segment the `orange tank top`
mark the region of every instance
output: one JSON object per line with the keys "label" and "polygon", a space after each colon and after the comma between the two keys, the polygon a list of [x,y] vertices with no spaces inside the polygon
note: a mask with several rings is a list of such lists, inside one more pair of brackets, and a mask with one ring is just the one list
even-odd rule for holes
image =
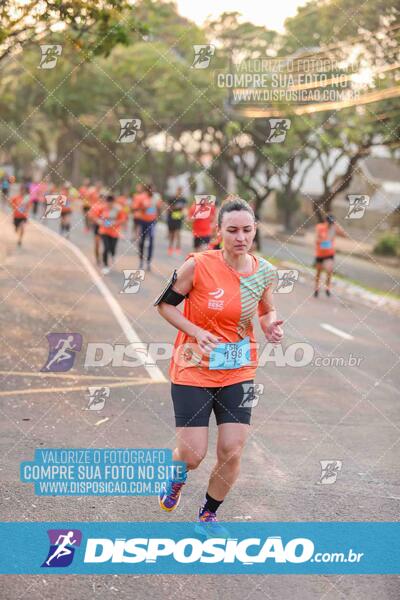
{"label": "orange tank top", "polygon": [[[252,320],[258,309],[259,303],[266,288],[272,286],[276,281],[276,269],[265,259],[251,255],[254,267],[250,273],[242,274],[229,267],[223,258],[222,250],[208,250],[200,253],[190,253],[186,259],[193,257],[195,261],[193,287],[184,302],[183,314],[190,321],[219,337],[225,346],[215,349],[222,354],[212,355],[202,354],[195,338],[179,330],[176,338],[169,372],[172,383],[195,386],[218,387],[253,379],[255,375],[258,359]],[[223,350],[228,349],[228,356],[232,356],[232,351],[240,351],[248,343],[248,359],[243,367],[240,361],[235,363],[235,368],[227,368],[230,362],[223,363]],[[217,369],[215,365],[223,367]]]}
{"label": "orange tank top", "polygon": [[316,225],[316,233],[315,256],[321,258],[335,255],[335,237],[336,229],[334,225],[330,230],[329,223],[320,223]]}

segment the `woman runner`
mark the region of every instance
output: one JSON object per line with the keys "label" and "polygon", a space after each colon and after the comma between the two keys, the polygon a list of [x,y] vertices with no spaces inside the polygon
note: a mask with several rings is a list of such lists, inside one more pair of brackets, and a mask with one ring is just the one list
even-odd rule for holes
{"label": "woman runner", "polygon": [[139,269],[143,269],[144,249],[146,239],[148,239],[147,254],[147,271],[151,271],[151,264],[153,253],[155,229],[156,223],[160,216],[162,207],[162,201],[158,194],[154,192],[153,188],[150,184],[145,187],[145,192],[140,198],[137,204],[137,209],[141,215],[140,227],[141,225],[139,244],[139,252],[140,262]]}
{"label": "woman runner", "polygon": [[71,223],[72,207],[73,189],[67,181],[61,191],[61,195],[66,197],[65,205],[64,203],[61,208],[60,227],[60,231],[61,235],[65,235],[68,239],[70,235]]}
{"label": "woman runner", "polygon": [[98,232],[103,242],[103,264],[102,273],[107,275],[110,271],[110,266],[109,261],[111,260],[113,265],[115,260],[116,250],[118,240],[121,236],[121,227],[127,218],[127,214],[120,205],[115,200],[114,195],[109,194],[106,198],[106,202],[98,207],[98,210],[93,212],[93,218],[99,226]]}
{"label": "woman runner", "polygon": [[174,252],[174,245],[176,254],[181,255],[181,231],[185,216],[185,212],[187,201],[184,197],[182,187],[178,187],[175,196],[170,199],[166,202],[167,206],[167,215],[168,237],[169,242],[168,245],[168,255],[172,256]]}
{"label": "woman runner", "polygon": [[215,221],[216,211],[215,206],[212,202],[207,202],[207,196],[204,196],[199,202],[195,202],[190,206],[188,214],[188,220],[192,222],[193,244],[194,251],[197,252],[207,249],[210,243],[212,234],[215,227]]}
{"label": "woman runner", "polygon": [[[251,406],[245,404],[246,395],[254,388],[254,379],[258,360],[252,321],[257,311],[261,327],[268,342],[277,343],[282,340],[283,333],[273,305],[272,288],[276,281],[276,269],[264,259],[249,253],[256,231],[255,216],[249,204],[240,198],[225,202],[219,212],[217,226],[224,245],[223,249],[191,253],[171,279],[169,285],[155,302],[162,317],[179,330],[176,339],[170,367],[171,388],[176,424],[176,447],[173,453],[174,460],[186,463],[187,471],[197,468],[207,453],[209,417],[214,410],[218,427],[217,460],[210,477],[204,503],[199,510],[197,528],[203,531],[211,527],[214,535],[217,524],[216,513],[238,476],[241,456],[249,431]],[[167,512],[177,509],[185,481],[171,480],[159,499],[160,507]],[[183,313],[176,306],[185,298]]]}
{"label": "woman runner", "polygon": [[20,194],[11,198],[10,201],[13,213],[13,220],[15,229],[17,236],[17,245],[21,247],[26,224],[28,219],[29,212],[32,204],[28,186],[24,184],[21,184],[20,189]]}
{"label": "woman runner", "polygon": [[138,183],[136,186],[135,192],[132,197],[131,207],[132,219],[132,243],[136,243],[138,241],[141,228],[142,219],[141,200],[144,194],[145,196],[144,186],[142,183]]}
{"label": "woman runner", "polygon": [[343,237],[347,237],[347,235],[341,227],[335,222],[335,218],[331,213],[325,216],[325,221],[316,225],[315,263],[315,280],[314,297],[318,297],[320,285],[320,276],[325,269],[326,275],[325,290],[327,297],[331,297],[331,284],[335,253],[335,239],[336,235]]}

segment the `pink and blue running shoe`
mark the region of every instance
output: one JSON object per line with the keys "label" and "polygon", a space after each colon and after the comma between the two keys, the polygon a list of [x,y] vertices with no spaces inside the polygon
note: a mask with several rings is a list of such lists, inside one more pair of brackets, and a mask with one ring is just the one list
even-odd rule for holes
{"label": "pink and blue running shoe", "polygon": [[174,511],[178,506],[180,502],[182,487],[186,484],[183,482],[169,481],[166,490],[159,494],[159,504],[162,509],[169,512]]}
{"label": "pink and blue running shoe", "polygon": [[195,531],[200,534],[209,538],[228,538],[230,534],[228,530],[219,523],[217,519],[216,513],[211,511],[204,510],[202,506],[199,510],[198,520],[195,526]]}

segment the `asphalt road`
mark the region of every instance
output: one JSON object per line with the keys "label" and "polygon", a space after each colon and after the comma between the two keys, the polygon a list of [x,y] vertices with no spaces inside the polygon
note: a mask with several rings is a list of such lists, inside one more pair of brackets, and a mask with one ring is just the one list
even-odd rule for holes
{"label": "asphalt road", "polygon": [[[154,382],[155,374],[143,367],[84,367],[84,351],[77,353],[76,362],[70,372],[51,376],[40,372],[47,358],[48,332],[79,332],[87,342],[127,344],[127,333],[134,331],[143,342],[173,342],[176,332],[159,317],[151,302],[180,258],[167,256],[166,230],[160,223],[157,233],[153,273],[147,273],[138,294],[122,294],[123,270],[138,268],[135,250],[127,239],[120,242],[119,257],[112,273],[102,278],[112,295],[107,302],[77,255],[57,237],[30,223],[23,248],[16,248],[9,216],[0,215],[1,242],[9,250],[0,271],[1,301],[1,437],[1,512],[3,521],[165,521],[155,497],[114,498],[104,497],[36,497],[31,485],[19,483],[19,462],[31,459],[36,447],[173,447],[174,425],[168,382]],[[313,298],[309,281],[301,279],[290,294],[276,294],[276,306],[285,323],[285,352],[294,343],[310,343],[314,363],[306,366],[283,366],[277,358],[259,368],[256,382],[265,386],[253,416],[252,431],[244,453],[240,479],[220,510],[220,517],[226,520],[283,521],[389,521],[398,519],[400,495],[398,458],[400,437],[399,390],[399,321],[396,317],[340,296]],[[399,598],[399,578],[394,576],[156,576],[132,576],[1,576],[1,599],[94,598],[146,598],[153,595],[186,599],[209,598],[252,599],[287,598],[294,600]],[[191,473],[179,509],[171,517],[173,521],[193,520],[206,489],[208,474],[214,463],[216,426],[212,422],[208,456],[197,471]],[[87,385],[110,386],[110,396],[102,411],[87,411]],[[93,265],[91,234],[86,233],[76,214],[71,239]],[[319,485],[321,459],[343,461],[335,484]],[[124,330],[116,316],[115,299],[130,325]],[[338,366],[338,360],[347,361],[351,354],[359,366]],[[167,377],[168,361],[158,361],[159,370]],[[315,357],[324,357],[328,366],[317,366]],[[189,236],[184,235],[184,250],[191,250]],[[262,334],[257,325],[258,340],[262,343]]]}

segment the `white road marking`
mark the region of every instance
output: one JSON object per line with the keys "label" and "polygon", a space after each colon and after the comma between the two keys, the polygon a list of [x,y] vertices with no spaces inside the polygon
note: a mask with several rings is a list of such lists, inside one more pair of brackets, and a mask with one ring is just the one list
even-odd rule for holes
{"label": "white road marking", "polygon": [[142,342],[123,311],[120,305],[96,270],[81,250],[75,245],[68,240],[43,225],[31,220],[31,224],[43,230],[54,238],[59,243],[63,244],[76,255],[90,276],[92,280],[104,298],[119,324],[129,343],[142,344],[144,349],[136,353],[138,358],[149,375],[153,380],[160,383],[167,381],[162,372],[155,364],[154,360],[146,349],[146,345]]}
{"label": "white road marking", "polygon": [[320,326],[324,329],[344,339],[349,340],[353,340],[354,338],[353,336],[329,324],[325,323],[321,323]]}
{"label": "white road marking", "polygon": [[95,425],[96,427],[108,421],[109,419],[109,417],[106,417],[96,422]]}

